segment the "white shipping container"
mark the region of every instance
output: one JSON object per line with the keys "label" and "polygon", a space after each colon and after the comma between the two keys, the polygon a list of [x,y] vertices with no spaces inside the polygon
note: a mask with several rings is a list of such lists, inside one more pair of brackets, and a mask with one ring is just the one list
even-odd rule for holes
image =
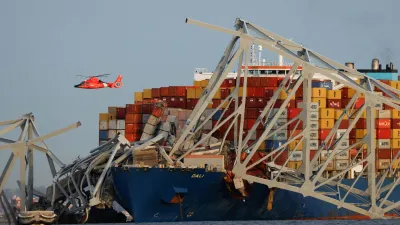
{"label": "white shipping container", "polygon": [[119,129],[120,130],[125,129],[125,120],[117,120],[117,129]]}
{"label": "white shipping container", "polygon": [[382,149],[390,149],[391,147],[391,143],[390,139],[377,139],[377,148]]}
{"label": "white shipping container", "polygon": [[310,126],[310,130],[313,130],[318,131],[319,129],[319,121],[310,121],[310,125],[308,126]]}
{"label": "white shipping container", "polygon": [[391,110],[378,110],[378,117],[381,118],[390,119],[391,117]]}
{"label": "white shipping container", "polygon": [[[280,114],[278,118],[281,119],[287,119],[287,109],[285,109],[287,108],[283,109],[282,113]],[[269,118],[272,118],[279,110],[280,109],[277,108],[273,109],[273,110],[271,114],[270,114]]]}
{"label": "white shipping container", "polygon": [[387,169],[389,167],[391,162],[390,163],[390,159],[378,159],[378,166],[377,164],[378,169]]}
{"label": "white shipping container", "polygon": [[108,121],[100,121],[99,124],[99,130],[108,130]]}
{"label": "white shipping container", "polygon": [[337,143],[339,144],[338,149],[341,150],[345,149],[349,147],[349,140],[342,140],[341,143]]}
{"label": "white shipping container", "polygon": [[116,131],[119,132],[121,136],[125,136],[125,130],[123,129],[119,130]]}
{"label": "white shipping container", "polygon": [[212,120],[208,120],[203,127],[203,129],[208,130],[212,130]]}
{"label": "white shipping container", "polygon": [[310,150],[318,150],[319,142],[318,140],[309,140],[309,146]]}
{"label": "white shipping container", "polygon": [[275,134],[273,136],[273,140],[287,140],[287,130],[281,130],[279,131]]}
{"label": "white shipping container", "polygon": [[[343,134],[344,136],[344,134],[346,131],[346,129],[338,129],[336,135],[336,139],[339,139]],[[350,139],[349,138],[349,135],[347,135],[343,138],[346,140]]]}
{"label": "white shipping container", "polygon": [[[326,150],[321,150],[321,155],[320,153],[321,160],[325,161],[326,159],[327,161],[328,155],[328,151]],[[333,152],[331,151],[333,150],[329,150],[329,153]]]}
{"label": "white shipping container", "polygon": [[314,111],[309,113],[310,117],[310,120],[313,121],[318,121],[319,119],[319,112],[318,111]]}
{"label": "white shipping container", "polygon": [[117,128],[117,120],[109,120],[108,123],[108,129],[111,130],[116,130]]}
{"label": "white shipping container", "polygon": [[108,138],[114,138],[116,135],[117,134],[117,130],[113,129],[115,130],[108,130]]}
{"label": "white shipping container", "polygon": [[340,154],[336,154],[336,155],[335,159],[340,160],[348,160],[349,158],[349,151],[346,151],[342,152]]}
{"label": "white shipping container", "polygon": [[[310,105],[309,111],[312,112],[318,112],[319,110],[319,103],[317,102],[311,102]],[[305,103],[304,102],[300,102],[299,104],[298,102],[298,108],[304,108]]]}
{"label": "white shipping container", "polygon": [[338,170],[344,170],[348,168],[349,166],[349,162],[348,158],[347,160],[341,159],[343,160],[335,160],[335,164],[334,162],[335,168],[333,169]]}
{"label": "white shipping container", "polygon": [[287,123],[287,119],[278,119],[275,124],[274,123],[273,129],[277,129]]}
{"label": "white shipping container", "polygon": [[302,153],[304,152],[300,151],[291,151],[293,152],[289,152],[289,160],[292,161],[302,161],[303,154]]}
{"label": "white shipping container", "polygon": [[310,135],[310,140],[318,140],[319,139],[319,135],[317,130],[313,130],[308,133],[310,133],[309,137]]}
{"label": "white shipping container", "polygon": [[[192,166],[203,167],[205,166],[216,167],[220,170],[221,170],[225,167],[224,164],[224,156],[222,155],[189,155],[185,157],[184,158],[184,162],[185,166]],[[200,178],[205,175],[198,175],[199,177],[197,177],[195,173],[191,176],[194,178]]]}

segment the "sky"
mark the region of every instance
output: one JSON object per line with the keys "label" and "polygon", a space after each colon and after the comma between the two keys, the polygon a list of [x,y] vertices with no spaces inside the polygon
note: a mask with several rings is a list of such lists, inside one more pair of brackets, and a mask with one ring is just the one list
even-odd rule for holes
{"label": "sky", "polygon": [[[11,1],[1,0],[0,5],[0,99],[2,106],[0,121],[15,119],[24,113],[33,112],[41,136],[80,121],[82,126],[48,140],[46,145],[65,163],[71,163],[78,155],[83,157],[98,145],[98,113],[107,112],[108,106],[124,106],[133,102],[134,92],[147,88],[175,85],[192,85],[194,68],[206,68],[213,71],[231,38],[226,34],[185,23],[186,17],[232,29],[237,16],[305,46],[340,63],[354,62],[356,68],[370,68],[372,59],[377,57],[383,65],[392,61],[396,69],[400,63],[400,32],[398,28],[400,1],[395,0],[377,1],[372,0],[300,1],[290,0],[272,1],[214,1],[210,0],[194,1],[113,1],[95,0],[79,1],[75,0],[63,1]],[[124,86],[120,89],[86,90],[72,88],[82,80],[75,75],[94,75],[102,73],[112,74],[106,80],[113,81],[118,74],[122,74]],[[35,152],[35,186],[51,184],[51,176],[47,162],[42,152]],[[18,161],[5,187],[16,187],[16,181],[19,177]],[[10,154],[10,150],[2,150],[0,154],[0,171],[2,171]],[[19,130],[4,136],[16,140]],[[266,59],[276,61],[277,57]]]}

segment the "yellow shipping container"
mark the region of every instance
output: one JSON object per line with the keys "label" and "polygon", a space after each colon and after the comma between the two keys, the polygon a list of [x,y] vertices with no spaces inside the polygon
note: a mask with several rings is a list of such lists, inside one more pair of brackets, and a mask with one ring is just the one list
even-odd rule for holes
{"label": "yellow shipping container", "polygon": [[258,146],[258,150],[265,150],[266,149],[265,146],[265,141],[262,141],[259,147]]}
{"label": "yellow shipping container", "polygon": [[[278,98],[278,99],[283,100],[287,99],[288,97],[288,93],[287,95],[286,91],[282,90],[279,95]],[[295,94],[294,94],[291,99],[292,100],[296,99],[295,98]]]}
{"label": "yellow shipping container", "polygon": [[[228,107],[228,105],[229,101],[226,101],[221,107],[224,109]],[[227,113],[226,111],[225,114]],[[231,104],[232,104],[232,103],[231,102]]]}
{"label": "yellow shipping container", "polygon": [[197,81],[195,80],[194,79],[193,86],[200,87],[201,87],[201,81]]}
{"label": "yellow shipping container", "polygon": [[209,103],[207,107],[207,108],[212,109],[213,107],[212,108],[213,104],[211,103]]}
{"label": "yellow shipping container", "polygon": [[392,116],[392,119],[400,119],[400,111],[396,109],[392,109],[392,114],[391,112]]}
{"label": "yellow shipping container", "polygon": [[392,139],[391,142],[391,147],[395,149],[398,148],[400,148],[400,139],[396,138],[398,139]]}
{"label": "yellow shipping container", "polygon": [[196,97],[196,88],[190,87],[188,87],[187,90],[187,99],[195,99]]}
{"label": "yellow shipping container", "polygon": [[[338,120],[341,115],[342,114],[344,110],[339,109],[335,109],[334,112],[335,116],[335,120]],[[348,120],[348,117],[346,113],[343,118],[343,120]]]}
{"label": "yellow shipping container", "polygon": [[143,89],[143,98],[146,99],[151,99],[152,97],[152,90],[150,89]]}
{"label": "yellow shipping container", "polygon": [[367,133],[367,129],[356,129],[356,137],[357,139],[361,139],[364,138],[364,137]]}
{"label": "yellow shipping container", "polygon": [[[351,88],[348,89],[347,98],[351,99],[349,98],[352,98],[357,92],[357,91]],[[363,98],[364,96],[364,94],[362,93],[360,93],[359,98]]]}
{"label": "yellow shipping container", "polygon": [[319,104],[319,108],[326,108],[326,98],[312,98],[312,100],[311,98],[312,102],[317,102]]}
{"label": "yellow shipping container", "polygon": [[195,92],[196,96],[195,94],[196,99],[199,99],[201,96],[203,92],[203,88],[197,88],[196,87]]}
{"label": "yellow shipping container", "polygon": [[[302,141],[298,140],[296,140],[292,141],[292,142],[288,144],[288,148],[290,151],[294,151],[296,147],[297,152],[298,151],[301,151],[303,146]],[[301,143],[297,146],[297,149],[296,146],[299,142]]]}
{"label": "yellow shipping container", "polygon": [[317,98],[326,98],[327,96],[327,89],[325,88],[312,88],[312,96],[310,97]]}
{"label": "yellow shipping container", "polygon": [[301,161],[289,161],[288,164],[288,168],[295,169],[301,168],[299,167],[303,164],[302,163]]}
{"label": "yellow shipping container", "polygon": [[221,99],[221,92],[219,87],[218,89],[213,97],[213,99]]}
{"label": "yellow shipping container", "polygon": [[399,89],[399,81],[389,81],[389,85],[394,88]]}
{"label": "yellow shipping container", "polygon": [[399,159],[395,159],[392,165],[393,170],[394,169],[399,168],[400,170],[400,160]]}
{"label": "yellow shipping container", "polygon": [[202,80],[201,83],[201,87],[203,87],[203,88],[207,86],[209,81],[210,80]]}
{"label": "yellow shipping container", "polygon": [[341,98],[341,90],[328,90],[327,93],[327,99],[333,99],[340,100]]}
{"label": "yellow shipping container", "polygon": [[323,109],[319,109],[319,118],[322,119],[334,119],[335,117],[335,109],[330,108],[327,108]]}
{"label": "yellow shipping container", "polygon": [[110,114],[108,113],[99,113],[99,121],[108,121],[110,116]]}
{"label": "yellow shipping container", "polygon": [[335,123],[334,119],[320,119],[319,122],[319,128],[322,129],[329,129],[333,128],[333,127]]}
{"label": "yellow shipping container", "polygon": [[134,99],[135,103],[137,101],[143,101],[143,92],[134,92]]}
{"label": "yellow shipping container", "polygon": [[392,129],[392,137],[393,139],[397,139],[400,138],[400,129]]}

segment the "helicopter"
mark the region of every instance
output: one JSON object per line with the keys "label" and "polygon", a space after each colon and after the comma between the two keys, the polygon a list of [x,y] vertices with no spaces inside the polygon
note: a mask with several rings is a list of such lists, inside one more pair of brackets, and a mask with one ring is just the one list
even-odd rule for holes
{"label": "helicopter", "polygon": [[113,83],[107,82],[105,82],[99,79],[101,77],[106,77],[111,74],[99,74],[101,75],[92,76],[88,76],[78,75],[76,76],[88,78],[87,79],[76,85],[74,85],[75,88],[88,89],[92,89],[111,88],[118,88],[122,87],[122,76],[120,73],[117,78]]}

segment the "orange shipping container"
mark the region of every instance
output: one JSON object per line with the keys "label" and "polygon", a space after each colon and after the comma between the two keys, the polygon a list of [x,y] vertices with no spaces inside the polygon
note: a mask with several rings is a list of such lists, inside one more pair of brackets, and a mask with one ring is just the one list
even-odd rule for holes
{"label": "orange shipping container", "polygon": [[126,114],[126,120],[125,118],[126,123],[133,123],[131,124],[135,123],[138,124],[136,123],[141,123],[142,121],[142,114]]}

